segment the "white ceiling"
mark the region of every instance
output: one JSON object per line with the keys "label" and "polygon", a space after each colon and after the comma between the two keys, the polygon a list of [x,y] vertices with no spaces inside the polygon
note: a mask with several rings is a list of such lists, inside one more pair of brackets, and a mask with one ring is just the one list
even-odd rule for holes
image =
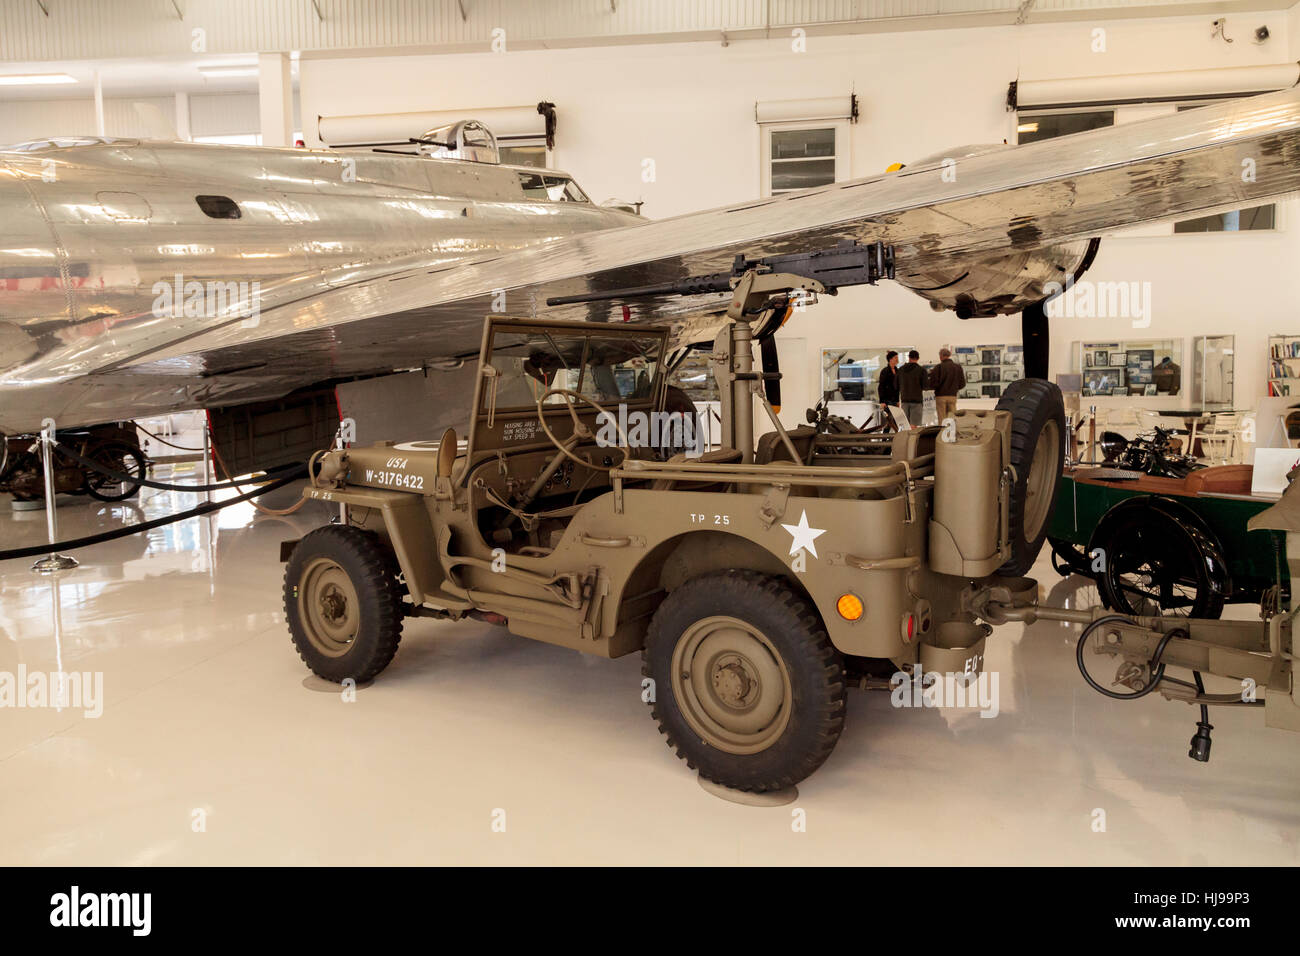
{"label": "white ceiling", "polygon": [[380,51],[413,48],[430,51],[487,49],[496,30],[503,30],[511,49],[639,42],[671,42],[723,36],[745,37],[802,27],[813,33],[1025,22],[1286,9],[1296,0],[963,0],[364,0],[26,0],[0,0],[0,60],[24,62],[171,57],[189,54],[200,34],[204,50],[221,54],[248,51]]}
{"label": "white ceiling", "polygon": [[[100,73],[106,96],[157,96],[177,93],[256,92],[257,76],[212,78],[201,75],[199,66],[253,64],[257,50],[301,51],[304,58],[484,50],[494,29],[505,29],[510,50],[619,44],[711,40],[730,43],[805,26],[809,34],[839,34],[1067,20],[1203,14],[1209,16],[1292,8],[1296,0],[889,0],[366,0],[39,0],[0,0],[0,74],[65,72],[78,81],[64,86],[0,86],[0,99],[77,99],[93,96],[93,74]],[[190,52],[198,30],[209,53]]]}

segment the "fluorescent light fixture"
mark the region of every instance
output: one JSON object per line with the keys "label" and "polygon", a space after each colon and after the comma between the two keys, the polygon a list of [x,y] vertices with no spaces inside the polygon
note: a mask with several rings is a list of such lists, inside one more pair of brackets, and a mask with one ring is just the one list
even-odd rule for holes
{"label": "fluorescent light fixture", "polygon": [[1018,124],[1017,132],[1022,133],[1030,133],[1037,132],[1039,128],[1039,124],[1036,122]]}
{"label": "fluorescent light fixture", "polygon": [[255,76],[259,73],[256,63],[247,65],[209,66],[201,66],[197,69],[203,76],[211,78]]}
{"label": "fluorescent light fixture", "polygon": [[53,73],[51,74],[20,74],[0,75],[0,86],[72,84],[78,82],[75,78],[65,73]]}

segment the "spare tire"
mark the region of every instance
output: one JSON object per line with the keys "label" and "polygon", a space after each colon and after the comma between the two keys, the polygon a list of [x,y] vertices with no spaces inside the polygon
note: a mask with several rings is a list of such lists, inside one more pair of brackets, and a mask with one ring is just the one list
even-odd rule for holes
{"label": "spare tire", "polygon": [[1011,412],[1011,464],[1015,473],[1010,502],[1010,530],[1011,558],[998,570],[1001,575],[1018,576],[1026,574],[1037,558],[1043,546],[1055,507],[1064,460],[1066,430],[1063,400],[1059,387],[1043,379],[1020,379],[1007,386],[997,404],[997,409]]}

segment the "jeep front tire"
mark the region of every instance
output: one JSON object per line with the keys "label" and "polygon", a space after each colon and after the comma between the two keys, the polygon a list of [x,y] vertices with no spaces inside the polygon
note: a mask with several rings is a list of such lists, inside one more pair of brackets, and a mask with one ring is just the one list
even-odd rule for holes
{"label": "jeep front tire", "polygon": [[401,595],[390,557],[374,535],[354,527],[326,526],[309,533],[295,548],[286,567],[284,594],[285,611],[293,643],[304,662],[318,676],[337,683],[350,678],[359,684],[373,678],[389,664],[398,649],[402,627]]}

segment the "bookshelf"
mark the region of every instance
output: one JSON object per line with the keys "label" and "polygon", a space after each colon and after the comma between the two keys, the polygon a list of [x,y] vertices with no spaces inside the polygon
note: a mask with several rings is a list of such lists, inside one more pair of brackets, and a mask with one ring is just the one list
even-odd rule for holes
{"label": "bookshelf", "polygon": [[1269,337],[1269,369],[1267,387],[1267,396],[1287,396],[1300,393],[1300,334],[1274,335]]}

